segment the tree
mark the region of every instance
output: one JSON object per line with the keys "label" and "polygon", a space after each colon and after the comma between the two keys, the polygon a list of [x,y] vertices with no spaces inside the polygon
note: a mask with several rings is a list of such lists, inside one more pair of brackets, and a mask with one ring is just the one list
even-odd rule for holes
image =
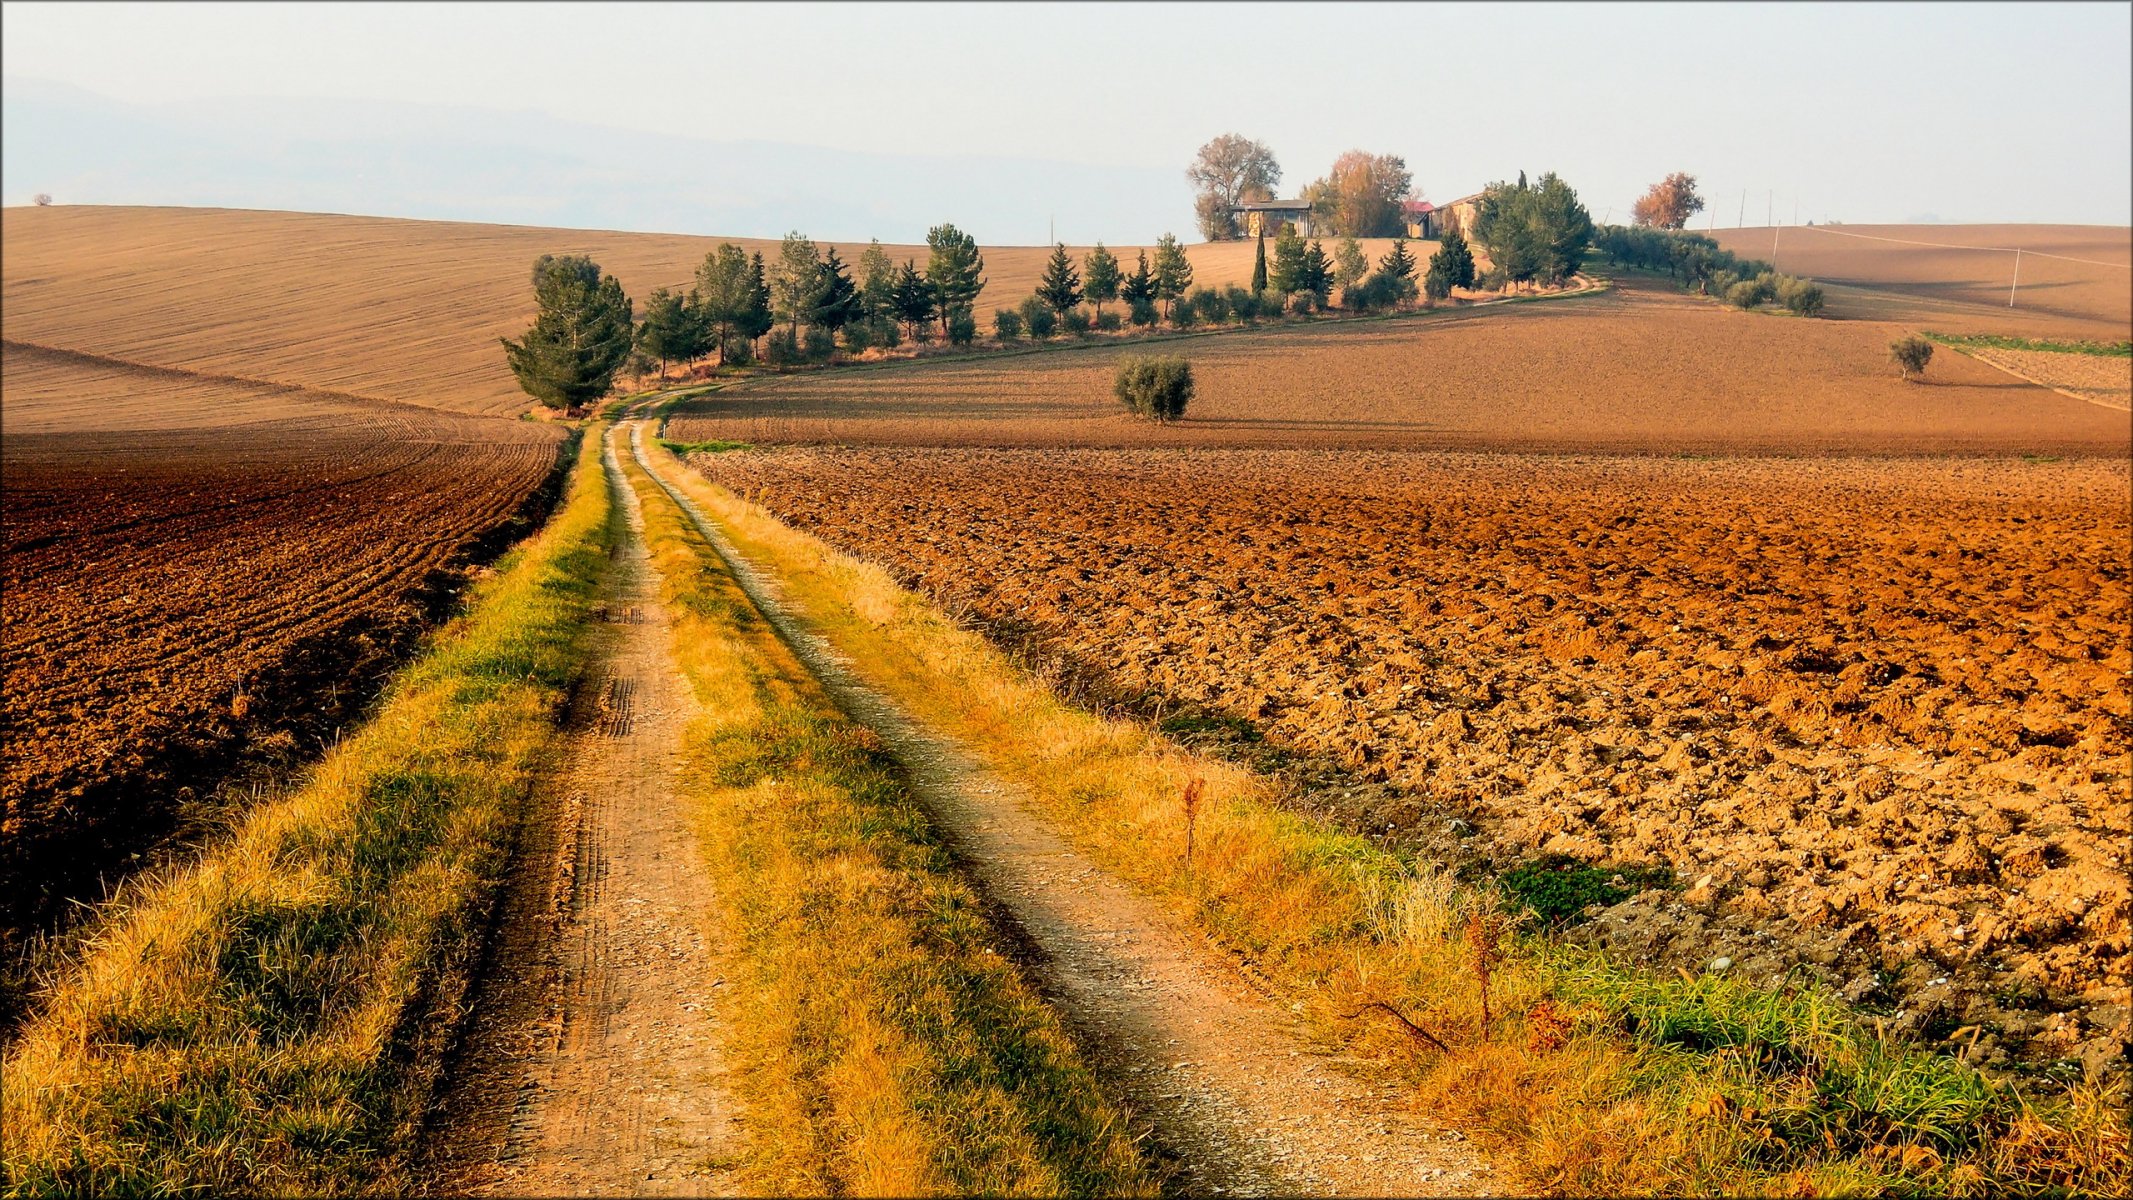
{"label": "tree", "polygon": [[1695,177],[1676,171],[1654,185],[1632,206],[1632,218],[1635,225],[1674,230],[1683,229],[1692,215],[1705,209],[1705,201],[1696,192]]}
{"label": "tree", "polygon": [[878,320],[885,317],[893,317],[894,291],[896,279],[896,268],[877,239],[871,242],[856,264],[863,305],[868,318]]}
{"label": "tree", "polygon": [[[982,273],[984,264],[974,239],[949,223],[929,229],[926,241],[932,252],[924,276],[935,292],[935,303],[946,328],[957,316],[970,317],[974,303],[985,283]],[[971,328],[975,330],[975,319],[971,317]]]}
{"label": "tree", "polygon": [[1181,419],[1196,390],[1190,365],[1184,358],[1131,355],[1121,361],[1114,377],[1114,392],[1121,402],[1135,414],[1163,423]]}
{"label": "tree", "polygon": [[1352,236],[1394,236],[1404,231],[1404,204],[1413,193],[1413,179],[1400,156],[1372,155],[1360,150],[1352,150],[1338,157],[1329,175],[1306,188],[1305,196],[1330,232]]}
{"label": "tree", "polygon": [[1395,240],[1392,247],[1380,261],[1379,270],[1389,277],[1403,280],[1411,278],[1415,272],[1417,261],[1408,249],[1406,239],[1400,238]]}
{"label": "tree", "polygon": [[543,256],[533,265],[532,280],[538,312],[533,325],[518,342],[500,338],[510,366],[524,391],[548,407],[572,409],[606,395],[635,342],[631,303],[613,274],[603,276],[598,265],[586,256]]}
{"label": "tree", "polygon": [[765,260],[761,252],[756,252],[751,258],[748,279],[748,305],[736,316],[735,333],[746,340],[751,347],[774,327],[775,317],[771,301],[771,289],[768,281]]}
{"label": "tree", "polygon": [[1193,269],[1188,258],[1173,235],[1166,233],[1158,240],[1153,268],[1154,298],[1164,301],[1166,317],[1173,311],[1175,299],[1185,293],[1192,283]]}
{"label": "tree", "polygon": [[1083,270],[1086,298],[1094,304],[1100,320],[1103,303],[1118,299],[1121,276],[1117,259],[1099,242],[1085,258]]}
{"label": "tree", "polygon": [[1286,227],[1276,236],[1272,270],[1268,277],[1272,290],[1283,295],[1288,295],[1302,289],[1301,275],[1305,246],[1302,236],[1293,229]]}
{"label": "tree", "polygon": [[1058,315],[1062,310],[1054,308],[1041,290],[1023,299],[1019,309],[1020,322],[1028,331],[1033,341],[1042,341],[1049,339],[1057,328]]}
{"label": "tree", "polygon": [[797,343],[799,321],[811,315],[820,283],[819,256],[816,244],[796,231],[785,236],[770,276],[773,310],[779,319],[787,321]]}
{"label": "tree", "polygon": [[1896,364],[1902,377],[1908,382],[1922,377],[1934,354],[1934,348],[1931,342],[1914,334],[1893,340],[1889,348],[1891,358]]}
{"label": "tree", "polygon": [[747,255],[738,245],[722,243],[707,254],[697,271],[697,293],[702,313],[714,330],[721,366],[726,365],[726,347],[751,307],[754,299],[753,280]]}
{"label": "tree", "polygon": [[53,205],[53,198],[51,194],[47,193],[37,193],[33,198],[33,203],[37,206],[42,207]]}
{"label": "tree", "polygon": [[896,316],[908,326],[915,341],[926,341],[926,326],[937,310],[936,292],[917,269],[913,260],[908,259],[900,271],[894,289],[894,309]]}
{"label": "tree", "polygon": [[665,380],[667,363],[677,361],[691,364],[710,350],[713,324],[695,291],[684,295],[661,288],[655,290],[647,300],[644,318],[637,330],[637,343],[658,361],[660,378]]}
{"label": "tree", "polygon": [[1146,252],[1139,253],[1137,270],[1122,281],[1120,289],[1121,298],[1130,305],[1143,305],[1151,303],[1155,297],[1155,282]]}
{"label": "tree", "polygon": [[1473,231],[1506,281],[1517,283],[1537,278],[1557,283],[1575,272],[1592,240],[1593,226],[1589,213],[1577,200],[1575,192],[1552,172],[1543,175],[1535,186],[1492,184],[1478,202]]}
{"label": "tree", "polygon": [[825,258],[818,266],[818,277],[810,319],[811,324],[834,333],[863,318],[866,313],[857,288],[833,245],[828,250]]}
{"label": "tree", "polygon": [[1080,277],[1062,244],[1056,245],[1034,294],[1056,314],[1062,314],[1079,304],[1083,297]]}
{"label": "tree", "polygon": [[1257,239],[1254,268],[1251,277],[1249,290],[1254,295],[1265,292],[1269,285],[1269,279],[1265,239],[1262,233]]}
{"label": "tree", "polygon": [[1318,306],[1323,307],[1332,291],[1334,279],[1334,270],[1332,261],[1324,251],[1320,242],[1314,239],[1309,244],[1301,258],[1297,278],[1297,290],[1310,293]]}
{"label": "tree", "polygon": [[1271,199],[1283,173],[1271,150],[1265,144],[1231,133],[1222,135],[1203,145],[1185,172],[1196,193],[1195,210],[1203,236],[1210,241],[1230,240],[1239,236],[1232,207],[1247,200]]}
{"label": "tree", "polygon": [[1424,283],[1426,294],[1433,300],[1442,300],[1449,297],[1453,288],[1471,288],[1475,283],[1476,270],[1471,251],[1462,231],[1455,223],[1447,230],[1431,260]]}
{"label": "tree", "polygon": [[1353,236],[1346,236],[1338,243],[1333,262],[1333,281],[1336,286],[1345,288],[1364,278],[1369,272],[1369,264],[1358,241]]}

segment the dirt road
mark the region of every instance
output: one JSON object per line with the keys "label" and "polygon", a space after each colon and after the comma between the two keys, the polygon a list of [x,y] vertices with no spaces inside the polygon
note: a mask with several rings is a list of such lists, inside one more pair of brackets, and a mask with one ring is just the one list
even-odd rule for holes
{"label": "dirt road", "polygon": [[1268,996],[1256,992],[1218,956],[1155,906],[1072,848],[1015,787],[947,739],[919,726],[866,683],[779,601],[774,580],[745,558],[645,451],[642,422],[630,430],[637,459],[717,549],[750,597],[849,715],[874,729],[909,772],[922,799],[951,837],[982,887],[1002,906],[1037,953],[1039,982],[1113,1092],[1127,1101],[1175,1173],[1170,1186],[1191,1193],[1436,1194],[1488,1194],[1499,1187],[1483,1161],[1461,1138],[1418,1117],[1395,1090],[1351,1073]]}
{"label": "dirt road", "polygon": [[475,1019],[444,1105],[445,1136],[428,1173],[441,1191],[492,1195],[719,1195],[740,1140],[721,1059],[714,910],[696,844],[675,794],[676,758],[694,700],[671,657],[669,625],[645,549],[636,497],[621,483],[611,441],[605,448],[610,484],[629,522],[618,550],[597,667],[577,698],[563,766],[530,826],[490,956]]}

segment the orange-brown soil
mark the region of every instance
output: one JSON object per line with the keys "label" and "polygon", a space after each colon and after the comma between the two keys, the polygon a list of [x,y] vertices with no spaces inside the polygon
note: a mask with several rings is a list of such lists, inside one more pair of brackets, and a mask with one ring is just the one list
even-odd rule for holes
{"label": "orange-brown soil", "polygon": [[[2133,334],[2133,231],[2123,226],[1960,225],[1844,225],[1718,230],[1710,233],[1723,247],[1748,258],[1770,261],[1775,238],[1777,268],[1824,283],[1832,317],[1894,322],[1941,332],[2123,341]],[[2017,279],[2014,247],[2024,248]],[[1954,249],[1950,246],[2006,249]]]}
{"label": "orange-brown soil", "polygon": [[1333,321],[1163,341],[1151,348],[1190,359],[1198,386],[1185,423],[1164,427],[1131,419],[1111,394],[1117,359],[1151,347],[1105,343],[1055,352],[799,374],[733,385],[678,408],[668,434],[676,440],[1018,446],[1356,446],[1693,452],[2126,451],[2133,439],[2124,416],[2036,387],[1955,353],[1936,357],[1925,383],[1905,383],[1888,363],[1887,344],[1899,327],[1738,312],[1648,279],[1625,279],[1610,293],[1376,321]]}
{"label": "orange-brown soil", "polygon": [[1470,821],[1497,862],[1543,853],[1672,867],[1681,890],[1654,889],[1601,915],[1590,934],[1635,954],[1696,968],[1719,956],[1770,974],[1803,960],[1858,997],[1935,1036],[1990,1018],[1978,1055],[2111,1056],[2124,1048],[2128,977],[2129,667],[2128,465],[2122,460],[1739,459],[1722,461],[1320,451],[794,449],[695,455],[705,474],[994,623],[1037,635],[1107,673],[1116,686],[1247,719],[1283,744],[1342,760],[1375,806],[1350,817],[1389,838],[1435,838],[1449,820]]}
{"label": "orange-brown soil", "polygon": [[5,350],[4,547],[0,643],[5,653],[5,812],[0,821],[0,934],[30,924],[155,842],[233,755],[285,757],[314,750],[466,576],[454,568],[526,527],[524,509],[556,462],[561,435],[555,427],[361,403],[80,358],[10,343]]}

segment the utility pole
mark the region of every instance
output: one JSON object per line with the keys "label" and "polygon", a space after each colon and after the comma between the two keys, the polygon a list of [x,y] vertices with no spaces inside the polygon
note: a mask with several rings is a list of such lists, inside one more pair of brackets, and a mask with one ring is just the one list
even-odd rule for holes
{"label": "utility pole", "polygon": [[1056,215],[1048,216],[1048,243],[1056,245]]}
{"label": "utility pole", "polygon": [[1779,227],[1773,226],[1773,246],[1771,264],[1772,272],[1777,272],[1778,241],[1779,237]]}
{"label": "utility pole", "polygon": [[1774,187],[1766,195],[1766,223],[1774,227]]}
{"label": "utility pole", "polygon": [[1798,219],[1799,201],[1796,194],[1792,224],[1798,226]]}
{"label": "utility pole", "polygon": [[1737,218],[1737,227],[1744,227],[1745,202],[1747,195],[1747,189],[1744,188],[1739,211]]}
{"label": "utility pole", "polygon": [[2017,247],[2013,277],[2011,281],[2009,307],[2015,307],[2015,290],[2018,283],[2020,258],[2022,253],[2021,249]]}

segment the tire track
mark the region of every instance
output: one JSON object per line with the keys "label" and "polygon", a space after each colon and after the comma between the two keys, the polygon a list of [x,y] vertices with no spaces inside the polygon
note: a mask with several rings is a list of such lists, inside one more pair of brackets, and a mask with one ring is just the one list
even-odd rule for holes
{"label": "tire track", "polygon": [[1110,1090],[1125,1101],[1175,1172],[1174,1186],[1188,1193],[1366,1195],[1491,1193],[1499,1186],[1485,1162],[1463,1138],[1421,1119],[1400,1096],[1312,1041],[1295,1018],[1249,986],[1199,939],[1177,928],[1167,914],[1071,847],[1017,789],[949,740],[921,727],[858,677],[834,650],[800,624],[777,596],[774,582],[735,548],[716,523],[664,477],[645,450],[643,421],[628,426],[637,462],[705,537],[759,610],[849,716],[872,729],[909,772],[915,791],[954,841],[978,881],[1037,952],[1036,974]]}

